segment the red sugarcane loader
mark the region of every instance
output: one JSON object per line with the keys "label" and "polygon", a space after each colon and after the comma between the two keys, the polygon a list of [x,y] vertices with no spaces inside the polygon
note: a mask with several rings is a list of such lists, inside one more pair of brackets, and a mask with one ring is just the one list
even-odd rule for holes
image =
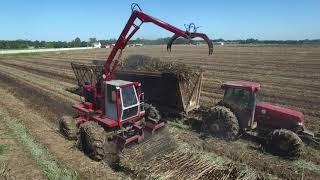
{"label": "red sugarcane loader", "polygon": [[[135,4],[132,8],[132,14],[114,46],[111,52],[101,70],[95,82],[86,82],[82,87],[82,95],[84,98],[83,102],[77,103],[72,106],[77,112],[76,116],[72,118],[67,116],[62,117],[60,121],[60,129],[68,138],[73,139],[78,138],[79,140],[81,149],[93,159],[98,160],[104,159],[107,161],[112,162],[119,150],[123,149],[126,144],[134,142],[140,143],[144,138],[144,130],[148,129],[153,132],[166,125],[166,121],[162,119],[159,111],[154,106],[144,103],[144,95],[140,82],[134,82],[112,79],[118,65],[122,51],[126,46],[128,42],[139,29],[143,23],[150,22],[163,28],[175,34],[174,37],[181,37],[189,39],[200,37],[208,43],[210,55],[213,51],[213,47],[212,43],[206,35],[201,33],[185,31],[179,29],[169,24],[146,14]],[[141,21],[139,25],[134,24],[137,19]],[[115,58],[118,53],[119,57]],[[77,77],[77,72],[75,71]]]}

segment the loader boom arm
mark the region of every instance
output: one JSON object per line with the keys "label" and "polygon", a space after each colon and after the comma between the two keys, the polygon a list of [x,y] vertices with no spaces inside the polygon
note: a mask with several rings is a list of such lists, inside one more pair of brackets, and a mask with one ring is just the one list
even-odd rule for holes
{"label": "loader boom arm", "polygon": [[[121,52],[126,46],[128,42],[139,29],[142,24],[146,22],[150,22],[171,32],[174,33],[176,38],[181,37],[188,39],[192,39],[198,37],[203,39],[208,43],[209,49],[209,55],[212,54],[212,47],[213,49],[212,41],[205,34],[193,32],[184,31],[169,24],[158,19],[148,15],[139,10],[133,10],[133,11],[126,25],[121,33],[105,63],[103,67],[103,79],[108,80],[112,79],[112,76],[119,62],[119,60],[114,58],[115,57],[120,49]],[[138,18],[141,21],[139,25],[136,25],[135,22]],[[174,40],[171,40],[168,45],[171,50],[171,44],[172,44]],[[131,31],[130,33],[128,32]]]}

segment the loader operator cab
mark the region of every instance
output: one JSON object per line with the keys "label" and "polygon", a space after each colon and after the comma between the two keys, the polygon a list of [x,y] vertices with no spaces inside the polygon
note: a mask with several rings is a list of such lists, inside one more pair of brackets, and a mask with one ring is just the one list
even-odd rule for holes
{"label": "loader operator cab", "polygon": [[105,89],[105,102],[104,111],[106,117],[115,121],[120,121],[120,122],[128,120],[132,118],[140,115],[140,112],[144,110],[141,105],[141,101],[143,101],[141,94],[139,83],[132,82],[120,80],[113,80],[109,81],[105,81],[104,87]]}
{"label": "loader operator cab", "polygon": [[254,121],[255,107],[257,102],[257,93],[260,88],[260,84],[252,82],[242,81],[231,81],[224,83],[221,87],[224,91],[224,96],[222,102],[224,104],[228,107],[234,112],[238,119],[239,123],[241,129],[246,130],[252,129],[256,128],[257,124],[258,123]]}

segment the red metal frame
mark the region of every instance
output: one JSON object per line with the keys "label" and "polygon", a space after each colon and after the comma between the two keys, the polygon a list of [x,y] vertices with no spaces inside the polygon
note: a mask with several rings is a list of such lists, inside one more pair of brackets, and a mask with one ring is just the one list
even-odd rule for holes
{"label": "red metal frame", "polygon": [[136,134],[132,136],[128,137],[124,137],[120,135],[122,134],[117,135],[117,138],[118,142],[117,142],[121,150],[122,149],[123,149],[125,145],[136,141],[138,143],[140,143],[144,138],[144,132],[142,127],[136,124],[133,124],[133,128],[136,132]]}
{"label": "red metal frame", "polygon": [[163,127],[164,125],[165,127],[166,122],[155,123],[147,122],[146,123],[146,128],[150,129],[151,130],[151,134],[154,134],[155,131]]}

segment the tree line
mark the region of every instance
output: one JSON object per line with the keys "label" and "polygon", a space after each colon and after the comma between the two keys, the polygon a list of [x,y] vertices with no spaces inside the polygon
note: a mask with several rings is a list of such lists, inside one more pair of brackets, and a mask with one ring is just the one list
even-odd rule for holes
{"label": "tree line", "polygon": [[[73,40],[68,42],[69,41],[41,41],[35,40],[37,41],[25,40],[0,40],[0,49],[16,49],[39,48],[64,48],[79,47],[83,47],[92,46],[92,44],[99,41],[102,45],[107,44],[114,44],[116,41],[116,39],[102,40],[98,40],[95,38],[90,38],[86,41],[83,41],[78,37]],[[245,40],[232,40],[216,39],[212,41],[217,42],[235,43],[239,44],[320,44],[320,39],[310,40],[306,39],[304,40],[262,40],[254,39],[250,38]],[[154,45],[165,44],[169,41],[170,37],[160,38],[154,40],[146,39],[142,39],[138,38],[134,40],[130,40],[128,44],[137,44]],[[202,43],[202,40],[189,40],[180,38],[175,41],[175,44],[193,44]]]}
{"label": "tree line", "polygon": [[35,40],[37,41],[25,40],[15,40],[11,41],[5,40],[0,40],[0,49],[18,49],[37,48],[61,48],[80,47],[85,47],[89,45],[87,41],[81,41],[78,37],[73,40],[69,42],[65,41],[41,41]]}

